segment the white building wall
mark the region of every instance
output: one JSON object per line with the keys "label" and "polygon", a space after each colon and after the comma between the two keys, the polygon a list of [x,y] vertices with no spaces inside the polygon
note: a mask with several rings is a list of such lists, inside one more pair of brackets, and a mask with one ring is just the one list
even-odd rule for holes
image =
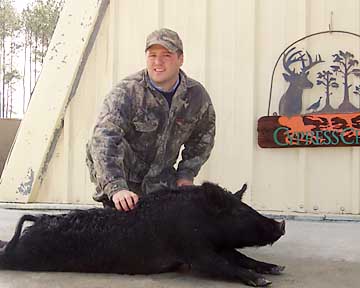
{"label": "white building wall", "polygon": [[[85,144],[90,135],[103,98],[117,82],[127,75],[143,68],[145,64],[144,49],[146,36],[152,31],[160,27],[168,27],[178,32],[184,41],[185,63],[183,69],[187,74],[203,83],[211,95],[217,114],[217,127],[216,144],[210,159],[202,170],[197,181],[208,180],[217,182],[231,190],[237,189],[246,181],[249,185],[249,192],[246,197],[257,208],[267,210],[327,213],[360,213],[360,187],[359,183],[360,161],[359,148],[312,148],[262,149],[257,144],[257,119],[267,114],[271,74],[278,56],[289,44],[304,36],[328,29],[331,22],[333,29],[359,33],[360,3],[356,0],[339,1],[335,0],[197,0],[111,0],[76,93],[66,111],[62,132],[41,185],[32,190],[28,198],[17,199],[9,188],[20,184],[24,173],[15,169],[10,174],[15,180],[4,192],[4,180],[0,187],[0,200],[67,203],[93,203],[91,197],[95,187],[90,183],[85,160]],[[59,76],[46,74],[41,81],[59,81]],[[284,81],[274,89],[278,92],[288,85]],[[42,93],[34,95],[39,98],[48,97]],[[42,123],[32,122],[33,129]]]}

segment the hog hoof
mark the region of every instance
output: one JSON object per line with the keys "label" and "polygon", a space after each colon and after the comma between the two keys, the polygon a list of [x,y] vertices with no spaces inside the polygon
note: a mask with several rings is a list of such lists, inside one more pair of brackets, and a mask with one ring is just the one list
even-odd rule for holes
{"label": "hog hoof", "polygon": [[273,283],[272,282],[264,278],[258,278],[254,281],[256,282],[250,281],[249,285],[250,284],[251,286],[258,287],[263,287],[268,286]]}
{"label": "hog hoof", "polygon": [[285,270],[285,266],[274,266],[276,267],[272,267],[269,272],[269,274],[275,275],[279,275]]}
{"label": "hog hoof", "polygon": [[265,264],[267,265],[263,265],[256,267],[255,271],[258,273],[262,274],[266,274],[279,275],[284,271],[285,267],[286,266],[280,266],[272,264]]}

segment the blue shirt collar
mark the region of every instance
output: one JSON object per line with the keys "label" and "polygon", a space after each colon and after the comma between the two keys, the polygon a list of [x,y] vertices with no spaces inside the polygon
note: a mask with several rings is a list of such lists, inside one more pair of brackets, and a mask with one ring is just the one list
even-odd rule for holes
{"label": "blue shirt collar", "polygon": [[154,83],[150,77],[149,78],[151,86],[160,92],[166,93],[170,93],[175,91],[177,88],[179,84],[180,80],[180,75],[179,75],[176,82],[172,88],[168,91],[164,91],[164,89],[158,86]]}

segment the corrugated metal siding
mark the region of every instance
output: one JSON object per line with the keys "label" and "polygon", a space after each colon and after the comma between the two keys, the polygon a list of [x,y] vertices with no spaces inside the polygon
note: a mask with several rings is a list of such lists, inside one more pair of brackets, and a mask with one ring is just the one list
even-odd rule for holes
{"label": "corrugated metal siding", "polygon": [[17,119],[0,119],[0,136],[1,134],[0,141],[0,175],[1,175],[7,159],[8,155],[11,150],[12,144],[16,135],[19,126],[21,122],[21,120]]}
{"label": "corrugated metal siding", "polygon": [[[208,90],[213,100],[217,113],[217,136],[214,151],[198,178],[198,183],[205,179],[217,182],[230,189],[238,189],[244,181],[249,183],[250,191],[246,197],[257,208],[271,210],[334,213],[360,213],[360,187],[359,183],[360,157],[359,148],[279,149],[261,149],[257,144],[257,119],[267,113],[271,75],[276,59],[287,45],[303,36],[328,29],[332,10],[333,29],[359,33],[360,3],[356,0],[340,1],[332,0],[302,1],[272,0],[201,0],[197,1],[183,0],[152,1],[144,0],[112,0],[95,45],[90,56],[78,90],[67,111],[64,128],[43,184],[32,200],[43,202],[91,202],[90,196],[94,189],[90,182],[84,159],[84,149],[86,141],[89,137],[103,97],[117,81],[129,74],[143,68],[145,64],[144,44],[147,34],[158,27],[166,27],[176,30],[184,41],[185,59],[184,70],[190,76],[202,82]],[[277,93],[288,85],[283,81],[274,89]]]}
{"label": "corrugated metal siding", "polygon": [[[359,148],[321,148],[311,149],[307,148],[283,150],[271,149],[262,149],[257,146],[253,152],[252,191],[252,201],[259,209],[272,209],[286,211],[338,213],[359,213]],[[359,15],[360,11],[358,1],[257,1],[256,61],[256,90],[253,96],[256,100],[255,111],[253,121],[266,114],[268,94],[272,69],[276,59],[285,47],[301,37],[317,32],[327,30],[331,19],[331,14],[333,10],[333,29],[350,31],[359,34]],[[330,44],[324,42],[319,44],[325,46]],[[354,51],[359,52],[358,45]]]}

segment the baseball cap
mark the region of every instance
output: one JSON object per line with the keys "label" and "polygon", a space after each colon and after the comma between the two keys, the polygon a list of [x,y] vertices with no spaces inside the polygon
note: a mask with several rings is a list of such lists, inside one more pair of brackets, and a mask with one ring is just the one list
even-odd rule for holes
{"label": "baseball cap", "polygon": [[153,45],[158,44],[166,48],[167,49],[171,52],[175,52],[179,51],[183,52],[183,47],[182,42],[179,36],[176,32],[166,28],[161,28],[163,29],[156,30],[149,34],[146,40],[146,46],[145,51],[147,51],[149,47]]}

